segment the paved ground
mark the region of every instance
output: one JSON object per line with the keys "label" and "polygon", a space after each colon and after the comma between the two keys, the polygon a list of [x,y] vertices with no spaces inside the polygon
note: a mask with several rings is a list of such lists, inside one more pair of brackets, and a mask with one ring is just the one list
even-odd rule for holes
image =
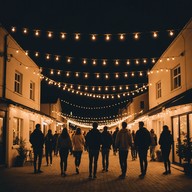
{"label": "paved ground", "polygon": [[177,167],[172,168],[172,175],[164,175],[162,174],[164,170],[162,162],[149,162],[148,171],[146,176],[143,180],[138,177],[140,173],[139,168],[139,164],[138,160],[132,161],[129,156],[128,163],[128,170],[126,178],[124,180],[118,179],[120,172],[118,156],[110,155],[110,163],[109,172],[102,173],[101,159],[101,155],[100,155],[98,168],[97,179],[92,180],[88,179],[88,156],[86,152],[84,152],[82,157],[82,161],[80,169],[80,174],[78,175],[75,174],[74,160],[73,156],[69,156],[68,163],[67,177],[61,177],[60,174],[59,161],[59,157],[54,157],[53,162],[53,166],[45,166],[45,158],[43,159],[42,174],[33,174],[33,165],[26,165],[23,167],[15,167],[10,169],[1,167],[0,170],[0,192],[24,192],[22,191],[31,192],[58,192],[56,191],[63,192],[192,192],[192,179],[184,175],[184,173],[177,169]]}

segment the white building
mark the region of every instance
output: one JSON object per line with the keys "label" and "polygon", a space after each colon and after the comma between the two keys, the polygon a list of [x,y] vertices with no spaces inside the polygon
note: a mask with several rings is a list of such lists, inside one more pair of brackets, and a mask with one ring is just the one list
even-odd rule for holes
{"label": "white building", "polygon": [[35,124],[39,123],[43,126],[45,124],[52,124],[55,120],[55,119],[44,114],[40,110],[40,90],[41,86],[40,71],[38,66],[28,57],[24,51],[11,36],[7,31],[0,27],[0,164],[7,165],[5,166],[10,167],[14,165],[15,156],[17,155],[17,151],[14,149],[18,147],[18,140],[22,138],[26,141],[28,147],[30,150],[31,145],[29,142],[29,137],[30,133],[34,130]]}
{"label": "white building", "polygon": [[[151,70],[148,76],[149,80],[149,111],[139,117],[134,119],[134,121],[130,121],[129,128],[134,129],[138,129],[138,121],[144,121],[145,125],[149,130],[153,128],[159,137],[162,130],[162,125],[168,125],[173,135],[174,143],[172,153],[172,162],[181,164],[182,162],[176,154],[176,146],[179,140],[182,141],[184,136],[192,137],[192,70],[192,21],[191,19],[163,54]],[[127,111],[131,110],[131,105],[129,105]],[[132,105],[137,105],[133,100]]]}

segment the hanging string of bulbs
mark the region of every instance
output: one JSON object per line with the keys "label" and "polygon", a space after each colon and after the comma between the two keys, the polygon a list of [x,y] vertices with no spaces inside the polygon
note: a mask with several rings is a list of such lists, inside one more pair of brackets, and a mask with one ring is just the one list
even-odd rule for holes
{"label": "hanging string of bulbs", "polygon": [[[107,66],[108,63],[112,63],[116,66],[121,66],[119,65],[124,64],[128,66],[130,65],[149,64],[155,64],[159,58],[160,59],[162,63],[163,60],[169,61],[174,60],[176,59],[174,58],[181,57],[181,55],[177,56],[164,57],[158,58],[160,57],[142,58],[132,58],[122,59],[116,58],[118,59],[100,58],[84,58],[86,57],[80,58],[76,58],[72,56],[64,56],[57,54],[46,53],[42,53],[39,51],[34,51],[26,50],[25,53],[26,55],[30,55],[36,57],[34,58],[39,58],[42,56],[47,61],[61,62],[63,61],[69,64],[72,64],[74,59],[79,59],[83,65],[92,64],[93,66],[97,66],[95,65],[100,64],[104,66]],[[16,51],[17,55],[19,52],[19,51],[17,48]],[[13,49],[16,49],[12,47],[8,47],[10,48]]]}
{"label": "hanging string of bulbs", "polygon": [[[12,33],[16,33],[18,31],[22,32],[22,34],[27,35],[27,34],[32,33],[35,37],[39,37],[43,35],[44,35],[49,39],[51,39],[55,37],[59,37],[61,40],[65,40],[67,37],[72,36],[72,38],[76,41],[82,40],[81,39],[81,37],[84,36],[88,36],[90,40],[94,42],[95,41],[99,39],[102,39],[106,41],[110,41],[112,39],[119,39],[117,40],[122,41],[126,40],[127,37],[130,36],[134,39],[138,41],[142,34],[150,34],[150,36],[154,39],[158,38],[159,34],[163,31],[155,30],[147,32],[130,32],[124,33],[126,32],[120,32],[115,34],[111,33],[100,34],[96,33],[92,33],[86,34],[78,32],[74,33],[63,32],[57,32],[49,30],[33,29],[29,29],[28,27],[24,27],[21,29],[15,26],[11,26],[11,31]],[[168,30],[164,30],[167,34],[169,37],[173,37],[178,29],[166,29]]]}
{"label": "hanging string of bulbs", "polygon": [[[57,86],[57,87],[62,89],[63,91],[67,91],[77,95],[90,97],[94,98],[103,99],[115,99],[115,98],[119,99],[123,97],[130,96],[134,96],[135,94],[139,94],[139,93],[144,91],[147,90],[148,85],[143,84],[143,85],[134,90],[126,92],[117,93],[107,94],[103,94],[101,93],[99,94],[91,92],[77,90],[73,88],[67,86],[67,85],[60,82],[56,82],[56,81],[49,78],[43,75],[41,75],[41,79],[43,79],[46,81],[48,85],[52,85]],[[101,90],[102,89],[98,90],[101,91]]]}
{"label": "hanging string of bulbs", "polygon": [[129,102],[129,100],[128,99],[123,101],[118,102],[114,104],[102,106],[98,107],[100,106],[90,107],[84,106],[80,105],[82,106],[75,104],[74,104],[68,101],[61,99],[61,103],[62,102],[66,104],[77,108],[91,110],[96,110],[105,109],[112,108],[125,103]]}

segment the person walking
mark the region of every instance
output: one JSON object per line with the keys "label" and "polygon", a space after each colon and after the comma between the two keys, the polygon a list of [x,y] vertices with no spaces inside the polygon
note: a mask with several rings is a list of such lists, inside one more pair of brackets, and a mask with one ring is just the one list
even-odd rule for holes
{"label": "person walking", "polygon": [[85,145],[85,141],[84,136],[83,136],[80,128],[77,128],[75,134],[72,138],[73,150],[73,154],[75,158],[76,173],[79,174],[79,165],[80,167],[82,153]]}
{"label": "person walking", "polygon": [[61,176],[66,176],[67,164],[68,157],[69,153],[69,151],[72,151],[72,142],[68,132],[67,128],[63,128],[62,132],[58,139],[58,146],[60,158],[60,162]]}
{"label": "person walking", "polygon": [[56,130],[55,133],[53,136],[53,147],[54,155],[57,156],[58,154],[57,144],[59,135]]}
{"label": "person walking", "polygon": [[132,138],[132,142],[131,149],[132,160],[136,160],[137,158],[137,149],[135,145],[135,132],[133,129],[131,133]]}
{"label": "person walking", "polygon": [[165,172],[163,172],[164,175],[171,174],[171,170],[169,157],[171,149],[171,145],[173,144],[173,139],[172,134],[171,134],[167,125],[164,125],[163,128],[163,130],[161,134],[160,135],[159,143],[162,153],[163,160],[165,169]]}
{"label": "person walking", "polygon": [[115,144],[116,148],[120,149],[119,150],[119,160],[122,174],[118,177],[121,179],[124,179],[126,175],[127,169],[127,163],[128,153],[129,147],[131,147],[132,142],[131,135],[127,128],[127,124],[126,122],[122,122],[122,129],[118,132],[116,137]]}
{"label": "person walking", "polygon": [[[89,178],[98,178],[96,177],[97,169],[98,158],[99,156],[100,146],[102,142],[101,134],[97,128],[98,128],[98,124],[99,123],[95,122],[92,124],[93,128],[86,134],[85,141],[86,139],[86,147],[88,151],[89,155]],[[93,169],[93,176],[92,173],[92,164],[94,164]]]}
{"label": "person walking", "polygon": [[52,159],[53,145],[53,137],[52,130],[49,129],[47,135],[45,137],[45,148],[46,162],[48,167],[49,165],[49,159],[50,161],[50,166],[52,166]]}
{"label": "person walking", "polygon": [[149,131],[144,127],[144,123],[145,122],[141,121],[139,123],[139,130],[137,130],[135,138],[135,144],[138,150],[139,159],[140,163],[140,166],[141,174],[138,176],[142,178],[146,175],[148,163],[147,158],[147,154],[149,147],[151,143],[151,139]]}
{"label": "person walking", "polygon": [[116,136],[119,130],[119,128],[117,126],[116,128],[113,134],[112,133],[113,143],[113,155],[116,155],[117,151],[115,145]]}
{"label": "person walking", "polygon": [[[32,145],[33,150],[34,154],[34,171],[35,175],[37,173],[42,173],[43,171],[41,169],[42,160],[43,152],[44,140],[44,136],[41,130],[41,126],[40,124],[36,124],[36,129],[31,133],[30,138],[30,142]],[[37,164],[37,158],[38,160],[38,167]]]}
{"label": "person walking", "polygon": [[149,161],[156,161],[155,156],[155,149],[157,145],[157,136],[154,131],[154,129],[151,129],[150,132],[151,139],[150,150],[150,154],[151,160]]}
{"label": "person walking", "polygon": [[108,132],[108,127],[106,126],[104,126],[104,129],[101,135],[102,137],[102,144],[101,148],[102,158],[102,164],[103,168],[102,171],[105,172],[105,171],[108,172],[109,162],[109,155],[112,143],[113,143],[112,135]]}

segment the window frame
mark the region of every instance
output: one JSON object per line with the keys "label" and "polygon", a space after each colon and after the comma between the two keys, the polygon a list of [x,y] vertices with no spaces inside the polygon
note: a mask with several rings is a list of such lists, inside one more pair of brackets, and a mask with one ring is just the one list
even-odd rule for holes
{"label": "window frame", "polygon": [[[29,95],[30,93],[29,97],[31,100],[35,100],[35,83],[32,81],[30,81],[30,83],[29,90],[30,92]],[[31,86],[32,84],[32,88]]]}
{"label": "window frame", "polygon": [[156,84],[156,99],[158,99],[162,97],[162,89],[161,85],[162,85],[161,81],[158,81]]}
{"label": "window frame", "polygon": [[23,77],[22,73],[21,73],[17,71],[15,71],[14,86],[14,92],[20,94],[22,94],[22,87]]}
{"label": "window frame", "polygon": [[172,91],[173,90],[177,89],[181,87],[181,67],[182,66],[178,65],[172,69],[171,72],[171,80],[172,84],[171,82],[172,87]]}
{"label": "window frame", "polygon": [[[19,144],[19,140],[22,138],[23,134],[23,119],[16,117],[12,118],[14,119],[13,122],[13,145],[17,145]],[[16,122],[14,121],[15,119],[16,121]]]}

